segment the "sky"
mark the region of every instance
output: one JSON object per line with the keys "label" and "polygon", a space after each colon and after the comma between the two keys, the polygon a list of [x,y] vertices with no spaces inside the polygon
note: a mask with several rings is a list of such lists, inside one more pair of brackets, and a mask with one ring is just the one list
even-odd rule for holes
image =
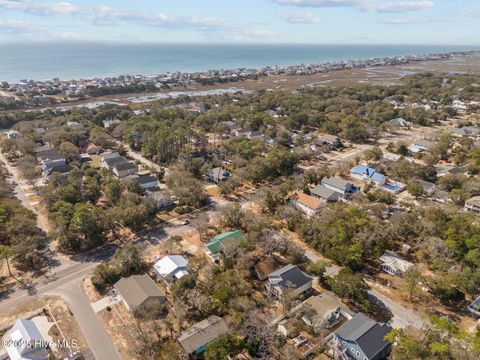
{"label": "sky", "polygon": [[66,1],[44,0],[0,0],[0,42],[83,41],[145,43],[306,43],[333,44],[431,44],[480,45],[480,0],[133,0],[72,0]]}

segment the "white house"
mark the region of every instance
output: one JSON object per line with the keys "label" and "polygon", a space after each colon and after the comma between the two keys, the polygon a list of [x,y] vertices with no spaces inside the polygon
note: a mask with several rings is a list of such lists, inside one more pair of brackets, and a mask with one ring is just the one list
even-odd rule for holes
{"label": "white house", "polygon": [[304,213],[309,217],[316,215],[326,204],[325,202],[319,199],[312,196],[306,194],[301,191],[294,193],[290,198],[290,203],[296,208]]}
{"label": "white house", "polygon": [[390,251],[386,251],[380,258],[382,270],[391,275],[396,276],[403,276],[406,272],[414,267],[414,264],[401,258],[395,253]]}
{"label": "white house", "polygon": [[179,255],[170,255],[164,257],[155,263],[153,267],[157,276],[165,281],[169,285],[175,281],[190,273],[188,269],[188,262],[183,256]]}
{"label": "white house", "polygon": [[465,210],[472,211],[476,211],[474,212],[480,213],[480,196],[474,196],[466,201],[464,206]]}
{"label": "white house", "polygon": [[15,139],[20,137],[21,136],[20,132],[13,130],[11,130],[6,133],[6,134],[9,140],[10,139]]}
{"label": "white house", "polygon": [[48,358],[49,354],[46,346],[46,342],[34,322],[30,320],[18,319],[11,329],[5,334],[1,341],[5,343],[5,347],[10,360],[43,360]]}

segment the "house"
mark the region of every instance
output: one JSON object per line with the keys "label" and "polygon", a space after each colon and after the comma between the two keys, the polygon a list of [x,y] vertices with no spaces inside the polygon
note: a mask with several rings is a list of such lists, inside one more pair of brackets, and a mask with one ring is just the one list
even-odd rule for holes
{"label": "house", "polygon": [[290,198],[290,202],[294,207],[303,212],[309,217],[311,217],[319,213],[322,208],[326,205],[323,201],[315,197],[306,194],[301,191],[294,193]]}
{"label": "house", "polygon": [[406,272],[414,267],[414,264],[401,258],[395,253],[390,251],[386,251],[380,258],[381,264],[381,269],[385,272],[391,275],[396,276],[403,276]]}
{"label": "house", "polygon": [[360,190],[359,188],[349,182],[337,177],[324,177],[321,182],[321,185],[338,193],[344,198],[348,198],[352,194]]}
{"label": "house", "polygon": [[480,317],[480,296],[474,300],[471,304],[467,306],[467,310],[471,313],[479,317]]}
{"label": "house", "polygon": [[341,196],[339,193],[323,185],[317,185],[315,188],[310,191],[312,196],[326,202],[334,202],[338,201]]}
{"label": "house", "polygon": [[204,250],[206,254],[210,257],[216,262],[220,261],[220,253],[227,257],[231,256],[236,250],[240,244],[242,240],[243,234],[241,230],[231,231],[225,232],[214,237],[208,244],[204,245]]}
{"label": "house", "polygon": [[49,358],[49,353],[47,348],[47,344],[36,325],[34,321],[30,320],[18,319],[12,327],[9,331],[8,330],[2,339],[2,344],[8,354],[9,359],[14,360],[43,360]]}
{"label": "house", "polygon": [[109,152],[101,155],[100,159],[103,166],[108,167],[107,164],[107,160],[113,159],[116,158],[121,158],[121,156],[116,152]]}
{"label": "house", "polygon": [[451,202],[451,200],[448,192],[438,189],[436,189],[433,196],[433,200],[439,203],[445,204],[449,202]]}
{"label": "house", "polygon": [[318,328],[322,327],[326,329],[331,329],[352,318],[354,314],[349,308],[339,301],[335,294],[329,291],[325,291],[320,294],[315,296],[311,296],[300,305],[300,308],[307,310],[301,318],[304,323],[314,328]]}
{"label": "house", "polygon": [[313,142],[314,144],[320,146],[325,146],[331,149],[334,149],[339,148],[343,146],[343,144],[339,136],[327,134],[320,134]]}
{"label": "house", "polygon": [[8,138],[9,139],[13,139],[11,140],[19,138],[21,136],[20,132],[13,130],[9,130],[11,131],[7,131],[6,134]]}
{"label": "house", "polygon": [[49,148],[48,149],[36,152],[36,156],[41,165],[42,170],[44,171],[49,169],[62,167],[66,165],[66,160],[64,155],[55,149]]}
{"label": "house", "polygon": [[170,255],[164,257],[154,264],[153,268],[158,277],[164,280],[168,284],[166,285],[170,285],[175,281],[190,273],[188,269],[188,262],[183,256],[179,255]]}
{"label": "house", "polygon": [[121,121],[118,119],[106,119],[108,120],[103,120],[103,124],[104,128],[108,128],[115,125],[120,123]]}
{"label": "house", "polygon": [[49,181],[51,179],[52,175],[56,174],[65,175],[69,173],[72,169],[73,168],[68,165],[60,165],[62,166],[58,166],[47,168],[42,171],[42,176],[45,180]]}
{"label": "house", "polygon": [[160,188],[156,187],[156,188],[147,189],[145,192],[145,196],[148,198],[154,200],[158,208],[162,209],[173,205],[174,203],[173,199],[169,196],[164,193]]}
{"label": "house", "polygon": [[133,275],[126,278],[122,278],[113,285],[115,289],[121,297],[124,304],[130,311],[143,310],[148,310],[149,306],[154,306],[158,303],[165,303],[166,299],[165,295],[150,277],[146,275]]}
{"label": "house", "polygon": [[142,189],[146,190],[149,189],[153,189],[158,187],[158,180],[156,177],[149,174],[144,174],[146,175],[139,175],[137,179],[136,180]]}
{"label": "house", "polygon": [[416,179],[418,180],[413,181],[418,184],[422,187],[424,195],[428,197],[432,196],[435,192],[436,190],[436,186],[434,183],[426,181],[421,179]]}
{"label": "house", "polygon": [[206,173],[207,178],[211,181],[217,184],[224,181],[228,180],[231,174],[227,171],[221,168],[217,167],[209,170]]}
{"label": "house", "polygon": [[411,124],[410,122],[402,118],[396,118],[394,119],[390,120],[386,123],[391,127],[396,128],[406,128],[410,126]]}
{"label": "house", "polygon": [[373,168],[369,167],[365,165],[357,165],[350,170],[350,177],[366,182],[370,182],[370,181],[374,182],[378,186],[383,186],[386,182],[386,178],[383,174],[379,173]]}
{"label": "house", "polygon": [[188,329],[180,333],[177,339],[187,356],[195,357],[204,352],[210,343],[219,337],[228,334],[228,329],[226,323],[223,318],[213,315],[212,315],[207,318],[197,323]]}
{"label": "house", "polygon": [[334,332],[333,338],[329,341],[328,346],[333,354],[333,358],[338,359],[344,359],[377,360],[386,359],[390,352],[391,348],[391,344],[383,338],[393,329],[389,325],[376,322],[370,319],[362,313],[358,313],[351,319]]}
{"label": "house", "polygon": [[128,162],[121,162],[114,165],[112,169],[113,173],[120,179],[126,177],[130,175],[134,175],[138,170],[138,166],[135,164],[131,162],[127,161]]}
{"label": "house", "polygon": [[113,171],[114,167],[119,164],[128,162],[125,158],[121,156],[116,156],[118,157],[114,157],[108,158],[102,161],[102,163],[109,171]]}
{"label": "house", "polygon": [[464,206],[465,210],[469,211],[473,211],[479,213],[480,213],[480,196],[475,196],[465,201],[465,205]]}
{"label": "house", "polygon": [[421,152],[427,152],[431,150],[435,147],[435,143],[425,139],[420,139],[408,146],[408,150],[412,153],[415,154]]}
{"label": "house", "polygon": [[268,293],[275,298],[282,299],[284,296],[297,297],[311,290],[312,286],[313,278],[305,274],[298,266],[289,264],[272,273],[268,277],[268,282],[266,286]]}
{"label": "house", "polygon": [[75,121],[67,121],[67,127],[79,127],[80,125],[81,124]]}

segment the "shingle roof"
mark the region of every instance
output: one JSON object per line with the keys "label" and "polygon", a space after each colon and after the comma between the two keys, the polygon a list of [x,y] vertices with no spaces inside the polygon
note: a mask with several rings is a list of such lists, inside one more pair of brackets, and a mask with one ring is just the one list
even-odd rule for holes
{"label": "shingle roof", "polygon": [[466,201],[465,203],[468,205],[479,206],[480,206],[480,196],[475,196],[467,200]]}
{"label": "shingle roof", "polygon": [[330,201],[335,201],[339,199],[340,195],[339,193],[322,185],[318,185],[312,190],[311,191],[312,195],[314,195],[325,200]]}
{"label": "shingle roof", "polygon": [[316,210],[322,207],[324,204],[322,201],[316,198],[306,194],[301,191],[299,191],[292,195],[292,199],[301,204],[306,206],[311,209]]}
{"label": "shingle roof", "polygon": [[134,310],[144,303],[147,300],[152,297],[164,297],[165,295],[155,283],[148,275],[134,275],[127,278],[120,279],[114,286],[132,310]]}
{"label": "shingle roof", "polygon": [[116,164],[112,167],[118,171],[129,170],[133,169],[137,169],[137,165],[133,163],[129,162],[121,162]]}
{"label": "shingle roof", "polygon": [[228,332],[227,326],[224,320],[217,316],[213,315],[199,322],[181,333],[178,338],[179,343],[187,354],[192,354],[196,350],[209,343]]}
{"label": "shingle roof", "polygon": [[277,285],[283,288],[289,287],[290,289],[293,286],[294,289],[299,288],[304,285],[313,280],[310,276],[306,275],[298,266],[290,264],[285,266],[278,270],[273,272],[268,276],[270,283]]}
{"label": "shingle roof", "polygon": [[122,163],[126,163],[127,161],[124,157],[118,156],[116,157],[108,158],[103,160],[107,167],[111,168],[112,167],[118,164]]}
{"label": "shingle roof", "polygon": [[358,313],[350,320],[339,328],[335,333],[338,336],[343,339],[356,342],[368,358],[371,359],[386,346],[389,344],[383,337],[391,331],[391,327],[385,324],[378,323],[370,319],[361,313]]}
{"label": "shingle roof", "polygon": [[340,178],[336,177],[326,177],[322,179],[321,183],[325,185],[325,184],[343,190],[347,189],[347,188],[350,184],[350,183]]}
{"label": "shingle roof", "polygon": [[137,180],[140,184],[147,184],[153,182],[157,182],[158,180],[155,176],[149,175],[140,175]]}

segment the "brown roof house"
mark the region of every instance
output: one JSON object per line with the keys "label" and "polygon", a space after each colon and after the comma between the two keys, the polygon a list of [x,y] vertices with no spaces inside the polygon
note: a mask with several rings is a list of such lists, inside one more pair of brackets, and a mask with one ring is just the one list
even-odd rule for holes
{"label": "brown roof house", "polygon": [[127,278],[121,278],[114,286],[116,290],[120,295],[125,306],[131,311],[145,311],[159,304],[163,304],[167,301],[164,293],[147,274],[143,275],[133,275]]}
{"label": "brown roof house", "polygon": [[225,320],[219,316],[212,315],[194,325],[180,334],[177,339],[186,354],[193,357],[197,356],[204,352],[210,343],[219,337],[228,333],[228,329]]}

